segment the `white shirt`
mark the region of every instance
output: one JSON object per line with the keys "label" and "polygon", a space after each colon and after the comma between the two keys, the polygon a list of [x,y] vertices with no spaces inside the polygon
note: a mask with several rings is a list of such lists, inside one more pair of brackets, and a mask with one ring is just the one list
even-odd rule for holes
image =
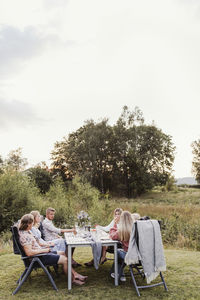
{"label": "white shirt", "polygon": [[45,241],[51,241],[55,239],[59,238],[59,234],[61,233],[61,229],[60,228],[56,228],[53,224],[52,221],[46,218],[45,219],[42,223],[44,232],[44,235]]}
{"label": "white shirt", "polygon": [[113,229],[114,225],[114,220],[112,220],[109,225],[105,226],[100,226],[98,227],[106,232],[109,232],[112,227]]}

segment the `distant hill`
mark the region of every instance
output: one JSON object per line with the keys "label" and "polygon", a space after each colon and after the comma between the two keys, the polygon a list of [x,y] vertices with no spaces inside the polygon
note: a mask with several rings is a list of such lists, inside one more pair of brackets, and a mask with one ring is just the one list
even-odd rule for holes
{"label": "distant hill", "polygon": [[182,177],[184,178],[180,178],[176,179],[176,185],[186,184],[191,185],[196,185],[197,183],[197,182],[194,177]]}

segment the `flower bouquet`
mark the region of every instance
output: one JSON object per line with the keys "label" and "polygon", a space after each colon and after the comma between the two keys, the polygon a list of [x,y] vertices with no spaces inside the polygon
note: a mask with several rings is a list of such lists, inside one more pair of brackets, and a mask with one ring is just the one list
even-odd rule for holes
{"label": "flower bouquet", "polygon": [[83,211],[81,211],[77,214],[78,226],[82,228],[84,228],[88,225],[90,221],[90,217],[89,217],[88,213],[82,210]]}

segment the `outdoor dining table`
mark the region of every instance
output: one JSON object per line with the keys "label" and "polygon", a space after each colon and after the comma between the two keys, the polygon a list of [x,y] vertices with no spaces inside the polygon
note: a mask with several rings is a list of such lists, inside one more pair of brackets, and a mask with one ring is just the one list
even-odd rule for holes
{"label": "outdoor dining table", "polygon": [[[72,262],[72,248],[75,247],[87,247],[92,245],[92,241],[90,241],[87,237],[87,232],[82,232],[82,234],[79,234],[75,235],[72,233],[66,233],[64,234],[68,249],[68,290],[72,290],[72,278],[71,274]],[[109,238],[109,235],[104,232],[104,233],[97,238],[98,242],[101,242],[102,246],[113,246],[114,248],[114,262],[115,282],[115,286],[118,286],[118,276],[117,249],[117,245],[118,241],[117,240],[113,240]],[[97,235],[95,232],[91,232],[91,234],[95,239]]]}

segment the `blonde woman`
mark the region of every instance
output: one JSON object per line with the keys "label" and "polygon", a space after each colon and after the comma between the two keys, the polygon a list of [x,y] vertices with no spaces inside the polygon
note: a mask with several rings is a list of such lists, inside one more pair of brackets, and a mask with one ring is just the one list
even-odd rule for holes
{"label": "blonde woman", "polygon": [[66,245],[64,239],[61,238],[55,239],[51,241],[46,241],[41,238],[41,233],[39,229],[38,229],[40,222],[41,218],[40,213],[39,211],[31,211],[32,216],[33,214],[34,220],[33,225],[31,231],[33,234],[35,238],[41,247],[52,247],[52,251],[60,251],[64,253],[66,252]]}
{"label": "blonde woman", "polygon": [[[120,219],[120,215],[121,215],[123,211],[121,208],[117,208],[114,210],[114,214],[113,219],[107,226],[103,226],[97,225],[96,227],[97,231],[99,229],[104,231],[108,233],[112,227],[113,227],[115,223],[116,225],[117,223],[117,227]],[[101,255],[100,264],[104,264],[107,260],[106,255],[106,250],[109,248],[106,246],[102,246],[102,253]],[[90,267],[94,265],[94,260],[92,259],[91,261],[84,263],[87,267]]]}
{"label": "blonde woman", "polygon": [[[129,245],[129,241],[133,225],[133,219],[130,212],[126,211],[123,211],[121,215],[118,227],[117,226],[116,222],[114,226],[114,227],[110,229],[110,237],[114,240],[119,240],[122,244],[123,249],[118,249],[118,268],[119,272],[120,270],[122,271],[122,275],[120,276],[120,280],[122,281],[126,281],[126,279],[124,275],[122,267],[126,253],[127,253]],[[113,272],[114,264],[111,270],[111,277],[115,278],[114,277],[115,274]]]}
{"label": "blonde woman", "polygon": [[[37,241],[33,235],[31,231],[33,225],[34,219],[33,215],[31,214],[26,214],[21,218],[19,226],[19,238],[21,245],[23,248],[27,256],[31,256],[42,253],[46,253],[46,255],[40,257],[41,260],[44,265],[48,265],[59,264],[63,265],[63,269],[65,273],[67,277],[67,264],[68,266],[66,254],[65,256],[62,252],[56,251],[52,252],[49,246],[42,248]],[[77,285],[82,285],[84,284],[87,277],[88,276],[82,276],[82,275],[78,273],[72,268],[72,283],[76,284]]]}

